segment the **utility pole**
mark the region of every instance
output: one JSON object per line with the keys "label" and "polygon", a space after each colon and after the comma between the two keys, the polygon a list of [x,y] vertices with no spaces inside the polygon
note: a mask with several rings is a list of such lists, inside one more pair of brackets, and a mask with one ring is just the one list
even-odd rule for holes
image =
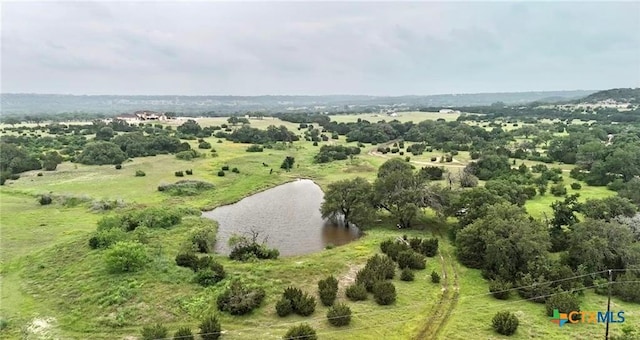
{"label": "utility pole", "polygon": [[610,312],[611,294],[612,275],[612,271],[610,268],[608,271],[608,295],[607,310],[606,327],[605,340],[609,340],[609,324],[611,316]]}

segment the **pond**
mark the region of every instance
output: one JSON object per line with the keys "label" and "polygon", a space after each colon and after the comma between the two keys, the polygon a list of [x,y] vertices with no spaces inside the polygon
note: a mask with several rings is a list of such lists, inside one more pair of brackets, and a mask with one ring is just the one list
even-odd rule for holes
{"label": "pond", "polygon": [[218,221],[219,225],[216,246],[216,251],[227,255],[230,251],[227,242],[233,234],[249,235],[251,231],[259,232],[259,243],[265,238],[268,246],[277,248],[282,256],[288,256],[312,253],[323,249],[330,244],[337,246],[345,244],[356,239],[360,236],[360,232],[354,225],[348,228],[334,225],[323,219],[319,210],[324,196],[320,187],[310,180],[301,179],[278,186],[245,198],[234,204],[220,207],[203,213],[203,216]]}

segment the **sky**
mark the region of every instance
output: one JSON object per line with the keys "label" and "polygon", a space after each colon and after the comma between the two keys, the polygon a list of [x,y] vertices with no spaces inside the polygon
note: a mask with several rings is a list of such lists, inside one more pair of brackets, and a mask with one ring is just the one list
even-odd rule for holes
{"label": "sky", "polygon": [[105,94],[136,95],[325,95],[330,94],[411,95],[589,89],[593,90],[620,87],[640,87],[640,2],[288,2],[61,2],[5,2],[0,3],[1,35],[0,92],[7,93]]}

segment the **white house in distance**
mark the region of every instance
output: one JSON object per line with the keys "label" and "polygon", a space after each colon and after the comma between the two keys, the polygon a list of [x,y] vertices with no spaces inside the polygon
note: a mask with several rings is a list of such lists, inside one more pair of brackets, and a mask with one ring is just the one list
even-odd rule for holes
{"label": "white house in distance", "polygon": [[459,110],[447,109],[441,109],[440,108],[439,113],[448,114],[460,114],[460,112]]}
{"label": "white house in distance", "polygon": [[164,121],[169,119],[164,113],[156,112],[155,111],[141,110],[142,111],[137,111],[132,114],[123,114],[116,117],[118,119],[123,120],[129,122],[156,121]]}

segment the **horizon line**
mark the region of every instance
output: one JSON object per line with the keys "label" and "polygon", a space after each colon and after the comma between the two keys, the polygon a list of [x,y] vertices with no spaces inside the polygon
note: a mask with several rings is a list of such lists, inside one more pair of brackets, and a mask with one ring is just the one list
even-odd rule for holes
{"label": "horizon line", "polygon": [[144,96],[167,97],[171,96],[184,97],[328,97],[332,96],[371,97],[421,97],[451,95],[470,95],[493,94],[517,94],[543,92],[566,92],[589,91],[595,92],[616,89],[638,89],[633,87],[618,87],[620,88],[597,89],[542,90],[513,91],[493,92],[470,92],[448,93],[422,94],[383,95],[365,94],[256,94],[252,95],[230,94],[85,94],[63,93],[48,93],[26,92],[0,92],[0,95],[44,95],[67,96],[136,96],[140,97]]}

